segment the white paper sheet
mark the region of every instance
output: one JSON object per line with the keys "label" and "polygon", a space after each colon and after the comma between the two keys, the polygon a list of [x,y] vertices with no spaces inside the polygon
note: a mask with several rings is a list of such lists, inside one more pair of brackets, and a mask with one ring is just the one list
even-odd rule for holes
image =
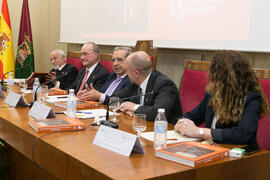
{"label": "white paper sheet", "polygon": [[[181,135],[180,133],[173,131],[175,130],[170,130],[168,131],[167,132],[167,144],[180,143],[180,142],[191,141],[195,141],[200,139],[187,137]],[[142,137],[153,142],[154,140],[154,132],[152,131],[150,132],[145,132],[141,133],[141,137]]]}

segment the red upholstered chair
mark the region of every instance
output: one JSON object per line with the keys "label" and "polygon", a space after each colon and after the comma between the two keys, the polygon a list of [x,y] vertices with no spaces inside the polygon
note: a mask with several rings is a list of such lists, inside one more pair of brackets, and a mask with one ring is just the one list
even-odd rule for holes
{"label": "red upholstered chair", "polygon": [[83,67],[83,65],[80,58],[80,52],[70,51],[68,51],[67,56],[67,64],[71,64],[77,68],[79,72]]}
{"label": "red upholstered chair", "polygon": [[112,54],[102,53],[100,53],[100,64],[103,65],[111,74],[113,71],[113,65],[112,58]]}
{"label": "red upholstered chair", "polygon": [[184,63],[184,69],[182,74],[182,78],[179,89],[180,93],[180,97],[181,101],[183,114],[189,111],[190,111],[198,105],[203,98],[204,97],[205,89],[206,86],[208,81],[208,74],[207,76],[209,65],[211,64],[207,61],[187,60],[185,60]]}
{"label": "red upholstered chair", "polygon": [[[257,141],[259,145],[262,149],[265,149],[270,151],[270,115],[267,115],[259,120],[257,132]],[[269,104],[270,102],[270,69],[264,69],[254,68],[254,70],[257,76],[258,77],[264,91],[268,99]]]}

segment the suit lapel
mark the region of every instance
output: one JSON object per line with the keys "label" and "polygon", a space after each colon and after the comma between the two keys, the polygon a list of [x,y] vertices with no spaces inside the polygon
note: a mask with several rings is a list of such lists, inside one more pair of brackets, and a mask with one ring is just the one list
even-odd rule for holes
{"label": "suit lapel", "polygon": [[[154,85],[156,77],[156,74],[153,70],[149,78],[146,89],[145,94],[152,92],[153,90]],[[153,95],[146,95],[144,98],[144,105],[148,105],[150,103],[148,102],[152,102],[150,100]]]}

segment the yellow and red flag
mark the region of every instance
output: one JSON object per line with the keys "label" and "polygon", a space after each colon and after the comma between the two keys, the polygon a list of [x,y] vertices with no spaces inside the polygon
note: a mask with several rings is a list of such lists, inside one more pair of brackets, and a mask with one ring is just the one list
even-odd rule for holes
{"label": "yellow and red flag", "polygon": [[12,35],[8,7],[7,0],[3,0],[2,3],[0,26],[0,78],[6,72],[14,70],[14,53]]}

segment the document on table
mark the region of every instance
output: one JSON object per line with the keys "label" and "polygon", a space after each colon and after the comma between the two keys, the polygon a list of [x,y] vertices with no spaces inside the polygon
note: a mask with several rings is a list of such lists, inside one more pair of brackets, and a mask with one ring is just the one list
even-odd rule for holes
{"label": "document on table", "polygon": [[[97,117],[105,117],[107,112],[107,110],[105,109],[88,109],[86,110],[80,110],[76,112],[76,118],[83,119],[85,119]],[[113,112],[109,111],[109,116],[112,116],[113,114]],[[115,115],[120,115],[117,113],[115,113]],[[66,114],[66,111],[63,112]]]}
{"label": "document on table", "polygon": [[[195,141],[200,140],[196,138],[192,138],[184,136],[183,137],[180,133],[173,131],[175,130],[171,130],[167,131],[167,144],[171,144],[176,143],[188,141]],[[154,133],[152,130],[151,132],[147,132],[141,133],[141,137],[142,137],[153,142],[154,140]]]}
{"label": "document on table", "polygon": [[46,102],[53,104],[56,102],[62,101],[66,101],[68,96],[69,95],[58,95],[54,96],[47,96],[45,99]]}

